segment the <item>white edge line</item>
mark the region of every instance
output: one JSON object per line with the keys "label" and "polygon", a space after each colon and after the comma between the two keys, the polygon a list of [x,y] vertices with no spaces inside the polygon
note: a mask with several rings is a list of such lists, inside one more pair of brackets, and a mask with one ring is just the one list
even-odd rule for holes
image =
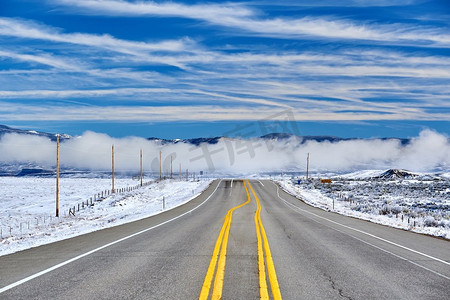
{"label": "white edge line", "polygon": [[345,228],[350,229],[355,231],[366,235],[382,241],[398,247],[434,260],[447,265],[450,265],[450,263],[440,259],[421,252],[393,242],[377,236],[358,229],[336,222],[303,209],[293,204],[282,198],[279,194],[279,186],[274,183],[273,183],[277,188],[277,193],[278,197],[286,203],[304,212],[308,213],[317,217],[328,221],[337,225],[339,225]]}
{"label": "white edge line", "polygon": [[218,188],[222,180],[220,180],[215,189],[208,198],[204,200],[204,201],[194,208],[176,217],[154,226],[125,237],[97,248],[68,260],[47,269],[32,275],[9,285],[4,287],[0,289],[0,294],[11,289],[29,281],[45,274],[53,271],[68,264],[99,251],[113,245],[146,232],[152,230],[175,220],[184,216],[185,215],[190,213],[198,208],[208,201],[211,198]]}
{"label": "white edge line", "polygon": [[[349,234],[337,229],[333,227],[322,224],[323,225],[341,233],[345,234],[359,241],[391,255],[408,262],[445,279],[450,280],[450,277],[449,277],[419,264],[392,252],[387,250],[368,242]],[[378,237],[353,228],[333,221],[320,216],[300,208],[293,204],[288,202],[279,195],[278,190],[278,185],[277,188],[277,194],[280,199],[291,209],[295,211],[295,209],[303,211],[311,214],[315,216],[331,222],[344,227],[355,230],[362,233],[367,234],[376,238]],[[389,242],[395,245],[403,248],[426,256],[437,260],[441,262],[448,263],[442,260],[427,255],[419,252],[415,250],[402,246],[386,240],[386,242]],[[381,237],[380,239],[384,241]],[[318,222],[317,220],[314,221]],[[315,219],[310,219],[313,220]]]}
{"label": "white edge line", "polygon": [[264,185],[260,180],[257,180],[263,187]]}

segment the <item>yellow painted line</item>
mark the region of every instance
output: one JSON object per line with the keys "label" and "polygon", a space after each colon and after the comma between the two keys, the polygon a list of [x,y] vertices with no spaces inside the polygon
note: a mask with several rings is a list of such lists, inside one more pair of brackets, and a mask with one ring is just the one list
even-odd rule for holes
{"label": "yellow painted line", "polygon": [[[247,201],[229,210],[226,215],[224,223],[220,232],[214,248],[213,253],[202,288],[199,299],[203,300],[208,298],[213,277],[214,277],[214,272],[217,264],[217,269],[216,274],[212,296],[212,299],[221,299],[223,287],[223,283],[226,263],[226,255],[228,239],[230,229],[232,220],[232,215],[233,211],[249,203],[251,199],[248,197]],[[220,260],[217,262],[218,255]],[[220,257],[219,254],[219,248],[220,250]]]}
{"label": "yellow painted line", "polygon": [[[274,300],[282,299],[274,264],[269,245],[265,230],[260,217],[261,206],[258,198],[251,185],[247,179],[247,183],[255,198],[257,205],[257,211],[255,214],[255,221],[257,229],[257,235],[258,233],[258,224],[259,226],[262,237],[266,258],[267,263],[267,267],[272,294]],[[263,294],[260,294],[262,300]],[[258,253],[259,255],[259,250]],[[261,282],[261,277],[260,279]],[[260,275],[261,276],[261,272]]]}
{"label": "yellow painted line", "polygon": [[221,299],[222,295],[224,277],[225,271],[226,259],[227,245],[230,227],[231,227],[232,216],[229,212],[227,215],[228,221],[229,219],[223,240],[219,258],[218,263],[214,284],[214,286],[211,299]]}
{"label": "yellow painted line", "polygon": [[226,227],[228,222],[228,218],[226,217],[223,225],[219,234],[219,236],[215,244],[212,257],[205,277],[201,292],[199,298],[203,300],[208,298],[209,292],[217,261],[217,258],[219,254],[220,247]]}
{"label": "yellow painted line", "polygon": [[[268,289],[266,279],[265,267],[263,249],[260,230],[258,219],[259,209],[260,211],[260,206],[257,206],[257,209],[254,218],[256,230],[257,241],[258,263],[259,281],[260,299],[269,299],[268,293]],[[244,185],[247,195],[248,198],[250,198],[250,195],[245,181],[244,180]]]}

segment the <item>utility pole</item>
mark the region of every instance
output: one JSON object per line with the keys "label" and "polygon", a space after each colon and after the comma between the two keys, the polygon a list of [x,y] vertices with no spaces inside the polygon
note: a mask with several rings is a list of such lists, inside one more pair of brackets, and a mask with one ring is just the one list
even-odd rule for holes
{"label": "utility pole", "polygon": [[171,157],[171,170],[170,175],[171,173],[170,177],[172,180],[173,176],[173,172],[172,163],[173,159],[172,161],[172,155]]}
{"label": "utility pole", "polygon": [[115,193],[114,180],[114,145],[112,145],[112,193]]}
{"label": "utility pole", "polygon": [[310,154],[308,152],[307,155],[307,165],[306,176],[306,180],[308,180],[309,172],[309,158]]}
{"label": "utility pole", "polygon": [[142,149],[140,149],[140,182],[142,188],[143,182],[143,160]]}
{"label": "utility pole", "polygon": [[57,134],[57,138],[56,161],[56,217],[59,217],[59,134]]}
{"label": "utility pole", "polygon": [[162,179],[162,164],[161,157],[162,155],[160,150],[160,182]]}

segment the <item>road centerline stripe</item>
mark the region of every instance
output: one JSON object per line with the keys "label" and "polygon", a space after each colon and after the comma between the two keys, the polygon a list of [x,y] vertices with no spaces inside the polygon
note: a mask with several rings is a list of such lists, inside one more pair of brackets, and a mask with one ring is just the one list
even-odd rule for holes
{"label": "road centerline stripe", "polygon": [[[264,249],[265,253],[265,257],[267,262],[267,267],[272,294],[274,300],[282,299],[278,281],[273,260],[270,249],[269,243],[266,234],[265,229],[261,220],[260,211],[261,213],[261,207],[259,199],[249,181],[247,179],[247,183],[254,197],[257,204],[257,211],[255,214],[255,225],[257,228],[257,235],[259,231],[260,232],[263,242]],[[266,298],[265,294],[261,293],[261,299],[268,299],[268,297]],[[259,251],[258,254],[259,257]]]}
{"label": "road centerline stripe", "polygon": [[226,257],[228,238],[232,220],[232,213],[237,209],[249,203],[251,199],[249,197],[246,202],[243,203],[228,210],[224,223],[215,244],[215,246],[211,260],[207,271],[199,298],[200,300],[207,299],[209,294],[212,281],[214,274],[215,269],[217,264],[216,276],[214,282],[213,292],[212,295],[212,299],[221,299],[223,288],[223,284],[226,262]]}
{"label": "road centerline stripe", "polygon": [[[260,295],[260,299],[269,299],[268,293],[268,289],[266,280],[265,267],[264,257],[260,229],[258,221],[258,215],[261,207],[257,205],[257,209],[254,216],[254,220],[256,229],[257,245],[258,261],[259,287]],[[244,185],[246,192],[248,198],[250,199],[250,195],[245,181],[244,180]]]}

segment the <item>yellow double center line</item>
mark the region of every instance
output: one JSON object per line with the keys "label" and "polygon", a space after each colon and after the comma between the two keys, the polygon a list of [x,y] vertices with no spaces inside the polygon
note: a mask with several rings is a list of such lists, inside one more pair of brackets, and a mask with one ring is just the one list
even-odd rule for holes
{"label": "yellow double center line", "polygon": [[[254,217],[256,229],[257,238],[258,258],[259,280],[260,288],[260,299],[269,299],[268,290],[266,280],[263,249],[264,247],[266,261],[267,263],[267,268],[273,299],[277,300],[282,298],[272,257],[268,241],[264,227],[262,223],[260,214],[261,210],[261,206],[258,198],[251,185],[247,179],[247,183],[250,188],[255,199],[257,204],[257,209]],[[247,193],[247,197],[250,198],[250,196],[247,188],[244,183],[244,186]]]}
{"label": "yellow double center line", "polygon": [[244,203],[229,210],[226,215],[225,220],[215,245],[213,253],[202,288],[199,299],[207,299],[209,294],[212,281],[217,263],[217,270],[214,282],[214,286],[212,295],[212,299],[221,299],[222,295],[224,277],[225,269],[228,238],[232,220],[232,215],[233,211],[249,203],[251,199],[247,186],[248,185],[253,194],[257,204],[257,209],[254,218],[257,237],[258,262],[260,293],[260,299],[269,299],[268,288],[266,278],[266,270],[264,258],[264,250],[266,257],[268,274],[273,297],[274,300],[282,299],[271,253],[265,230],[260,218],[261,206],[259,200],[252,187],[248,179],[244,184],[248,200]]}
{"label": "yellow double center line", "polygon": [[[215,245],[213,253],[202,288],[201,293],[199,299],[207,299],[209,294],[212,281],[216,267],[217,259],[219,255],[216,276],[214,282],[214,286],[211,300],[212,299],[221,299],[223,286],[224,275],[225,271],[226,257],[228,238],[232,220],[232,215],[233,211],[249,203],[251,199],[249,197],[246,202],[233,208],[228,211],[223,225],[218,238]],[[220,251],[220,257],[219,254],[219,249]]]}

